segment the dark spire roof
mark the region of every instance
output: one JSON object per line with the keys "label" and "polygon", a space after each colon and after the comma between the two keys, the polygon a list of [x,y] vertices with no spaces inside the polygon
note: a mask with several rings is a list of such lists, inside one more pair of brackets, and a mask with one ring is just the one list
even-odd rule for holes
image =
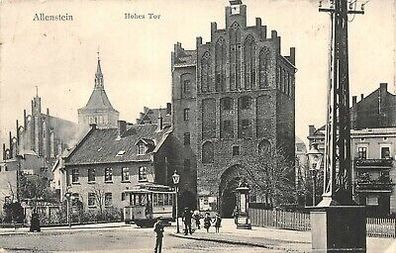
{"label": "dark spire roof", "polygon": [[97,70],[95,74],[95,89],[104,89],[103,75],[102,72],[100,62],[99,51],[98,53],[98,57]]}
{"label": "dark spire roof", "polygon": [[94,89],[86,105],[83,109],[106,109],[115,110],[109,100],[105,91],[104,86],[104,81],[100,63],[99,53],[98,51],[98,55],[97,70],[95,74],[95,84]]}

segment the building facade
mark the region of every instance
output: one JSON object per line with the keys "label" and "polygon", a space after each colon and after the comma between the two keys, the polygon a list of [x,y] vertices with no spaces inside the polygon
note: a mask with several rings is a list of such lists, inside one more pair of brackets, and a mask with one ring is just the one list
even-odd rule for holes
{"label": "building facade", "polygon": [[95,76],[95,82],[94,89],[85,107],[78,109],[78,121],[79,125],[88,127],[91,124],[96,124],[98,128],[117,128],[117,122],[119,119],[119,111],[115,110],[109,100],[104,87],[104,79],[101,68],[100,60],[98,56],[97,69]]}
{"label": "building facade", "polygon": [[249,168],[242,168],[241,161],[246,154],[251,154],[259,151],[274,152],[281,148],[294,160],[295,94],[295,49],[291,47],[289,56],[282,56],[280,38],[275,31],[271,31],[271,36],[267,38],[267,27],[261,23],[261,19],[257,17],[255,26],[248,26],[246,19],[247,7],[240,1],[230,1],[230,6],[225,7],[225,29],[218,29],[215,21],[211,25],[211,40],[203,44],[201,36],[196,39],[196,50],[184,50],[180,43],[176,43],[172,57],[172,97],[173,111],[172,115],[174,135],[185,148],[182,161],[189,160],[191,169],[185,180],[187,188],[196,190],[198,202],[220,211],[223,216],[230,216],[235,204],[235,197],[233,191],[241,180],[240,170]]}
{"label": "building facade", "polygon": [[[361,100],[357,102],[357,96],[352,96],[352,105],[350,109],[351,123],[351,147],[353,192],[355,201],[359,204],[367,205],[367,216],[385,216],[396,213],[396,202],[395,191],[396,173],[395,154],[396,121],[395,112],[396,96],[388,92],[386,83],[381,83],[380,87],[367,96],[361,95]],[[310,125],[308,138],[310,146],[313,144],[317,144],[319,150],[324,154],[325,148],[325,125],[317,129],[312,125]]]}
{"label": "building facade", "polygon": [[93,125],[87,134],[65,158],[64,163],[66,178],[67,191],[71,192],[73,196],[82,202],[84,209],[93,210],[100,208],[98,201],[98,196],[103,198],[104,208],[115,208],[119,209],[125,207],[129,202],[124,197],[123,191],[139,184],[149,182],[158,184],[169,185],[172,181],[171,177],[173,172],[168,164],[168,158],[172,153],[169,144],[170,142],[168,138],[171,131],[169,127],[164,127],[160,124],[141,124],[132,125],[128,129],[126,121],[118,121],[118,128],[104,128],[100,129]]}
{"label": "building facade", "polygon": [[377,216],[386,216],[392,213],[396,215],[396,192],[394,187],[396,180],[395,147],[396,149],[396,127],[390,128],[370,128],[351,131],[351,144],[353,175],[355,201],[367,207],[366,212],[369,217]]}

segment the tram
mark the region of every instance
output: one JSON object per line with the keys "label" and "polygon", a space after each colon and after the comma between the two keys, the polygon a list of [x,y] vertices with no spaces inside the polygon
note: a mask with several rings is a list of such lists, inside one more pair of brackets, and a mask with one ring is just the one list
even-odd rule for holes
{"label": "tram", "polygon": [[125,223],[130,223],[134,222],[137,226],[144,227],[152,227],[159,216],[162,221],[169,221],[174,220],[174,213],[175,191],[170,187],[148,183],[146,184],[141,184],[132,189],[124,190],[123,193],[126,200],[129,200],[129,204],[124,209],[124,219]]}

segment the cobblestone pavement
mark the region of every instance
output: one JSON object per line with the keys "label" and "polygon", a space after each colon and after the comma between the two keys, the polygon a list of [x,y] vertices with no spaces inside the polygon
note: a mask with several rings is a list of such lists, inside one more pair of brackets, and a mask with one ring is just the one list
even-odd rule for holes
{"label": "cobblestone pavement", "polygon": [[[277,250],[284,252],[311,252],[311,231],[297,231],[276,229],[268,228],[254,227],[250,230],[236,229],[232,219],[223,219],[221,228],[220,229],[220,233],[216,234],[212,226],[208,234],[204,229],[194,231],[193,236],[186,236],[186,238],[193,239],[217,241],[218,242],[228,242],[232,243],[239,242],[248,245],[255,245],[265,247],[270,249]],[[379,238],[367,237],[367,252],[370,253],[396,253],[396,240],[389,238]],[[183,236],[174,234],[174,236]]]}
{"label": "cobblestone pavement", "polygon": [[[72,230],[63,229],[60,231],[48,230],[44,230],[40,233],[26,233],[18,234],[0,235],[0,252],[72,252],[115,252],[119,253],[130,252],[153,252],[154,242],[154,233],[152,228],[142,229],[136,228],[133,224],[129,227],[111,228],[97,230],[93,229],[81,230]],[[254,247],[202,241],[192,241],[181,238],[171,237],[170,232],[175,228],[168,227],[165,234],[163,252],[170,253],[185,253],[190,252],[194,253],[213,252],[227,252],[231,253],[244,252],[281,252]]]}

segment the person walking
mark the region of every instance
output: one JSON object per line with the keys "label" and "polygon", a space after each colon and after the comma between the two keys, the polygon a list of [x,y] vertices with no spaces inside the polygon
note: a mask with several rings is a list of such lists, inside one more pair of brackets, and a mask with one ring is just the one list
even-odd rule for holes
{"label": "person walking", "polygon": [[214,219],[214,226],[216,230],[216,233],[219,233],[219,229],[221,225],[221,220],[222,220],[219,214],[217,213]]}
{"label": "person walking", "polygon": [[183,214],[183,221],[185,226],[184,233],[186,235],[188,235],[188,232],[191,236],[192,234],[191,224],[192,216],[192,212],[188,209],[190,208],[186,207]]}
{"label": "person walking", "polygon": [[197,229],[200,229],[200,212],[197,210],[195,210],[193,215],[194,221],[195,219],[195,224]]}
{"label": "person walking", "polygon": [[154,225],[154,231],[156,234],[156,242],[154,252],[157,253],[161,253],[162,247],[162,241],[163,237],[164,227],[161,221],[161,219],[162,218],[158,217],[156,222]]}
{"label": "person walking", "polygon": [[209,231],[209,229],[211,225],[212,221],[209,215],[209,213],[207,213],[205,214],[204,223],[204,227],[207,231],[208,233]]}

